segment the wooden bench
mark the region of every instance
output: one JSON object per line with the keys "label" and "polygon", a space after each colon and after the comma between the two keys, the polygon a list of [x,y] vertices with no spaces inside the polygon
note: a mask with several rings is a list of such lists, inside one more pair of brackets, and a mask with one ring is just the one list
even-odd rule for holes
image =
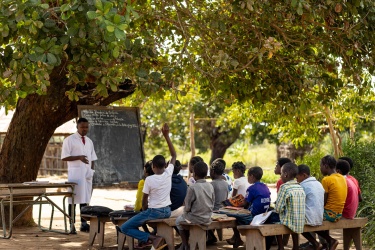
{"label": "wooden bench", "polygon": [[[329,230],[339,229],[343,229],[343,236],[344,250],[350,249],[350,244],[352,239],[353,239],[357,250],[362,250],[362,245],[361,228],[364,227],[368,220],[367,218],[355,218],[352,220],[346,219],[342,219],[334,223],[326,221],[325,220],[321,226],[304,226],[304,232],[311,232]],[[246,237],[246,250],[266,250],[266,244],[265,237],[286,234],[290,234],[294,233],[290,229],[283,225],[279,224],[264,224],[259,226],[243,225],[237,227],[240,233]]]}
{"label": "wooden bench", "polygon": [[103,247],[104,243],[105,225],[106,222],[110,222],[111,220],[109,216],[103,216],[99,217],[95,215],[81,214],[81,217],[86,220],[90,222],[89,241],[88,240],[89,246],[93,246],[96,236],[98,236],[98,242],[100,247]]}
{"label": "wooden bench", "polygon": [[[122,250],[124,246],[125,242],[126,242],[127,245],[129,250],[134,250],[134,238],[126,235],[122,233],[117,231],[117,238],[118,250]],[[112,223],[119,227],[129,219],[129,217],[112,217],[111,219]]]}
{"label": "wooden bench", "polygon": [[[190,231],[189,241],[190,249],[193,250],[197,248],[197,247],[201,250],[206,250],[206,231],[209,230],[221,230],[225,228],[233,228],[237,226],[236,219],[233,217],[229,217],[224,220],[216,221],[212,221],[210,225],[204,226],[206,225],[192,224],[185,222],[181,222],[181,226],[185,229]],[[219,233],[219,237],[220,239],[220,235]]]}
{"label": "wooden bench", "polygon": [[172,218],[158,219],[147,221],[148,222],[146,223],[152,227],[156,227],[157,229],[157,234],[165,239],[167,246],[168,244],[168,249],[173,249],[175,248],[174,241],[174,228],[176,225],[175,221],[177,221],[175,217]]}

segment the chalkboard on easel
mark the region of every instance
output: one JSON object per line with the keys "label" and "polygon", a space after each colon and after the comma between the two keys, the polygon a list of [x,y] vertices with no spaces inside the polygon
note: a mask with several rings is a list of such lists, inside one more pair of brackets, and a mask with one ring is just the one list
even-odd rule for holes
{"label": "chalkboard on easel", "polygon": [[112,185],[113,183],[128,182],[130,183],[137,182],[143,177],[144,155],[141,133],[139,108],[112,107],[92,106],[78,106],[78,113],[89,121],[89,131],[87,135],[93,142],[98,159],[95,163],[95,172],[93,182],[93,186],[101,186]]}

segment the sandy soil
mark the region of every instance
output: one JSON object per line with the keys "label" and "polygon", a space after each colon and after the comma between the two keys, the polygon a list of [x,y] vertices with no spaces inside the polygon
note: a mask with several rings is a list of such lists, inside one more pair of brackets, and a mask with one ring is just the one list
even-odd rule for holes
{"label": "sandy soil", "polygon": [[[37,227],[19,228],[15,228],[11,239],[0,239],[0,249],[117,249],[115,226],[111,223],[106,223],[105,232],[105,238],[104,247],[99,247],[97,239],[92,247],[88,245],[88,240],[89,234],[80,232],[75,235],[68,235],[51,232],[43,232]],[[106,188],[94,189],[91,204],[89,205],[100,205],[109,207],[114,210],[121,210],[127,204],[134,204],[136,191],[131,189],[113,188]],[[62,214],[56,211],[52,225],[54,229],[63,229],[64,225]],[[51,210],[49,206],[44,205],[42,213],[42,225],[46,227],[49,225],[49,219]],[[224,242],[219,242],[214,245],[206,248],[208,249],[232,249],[232,246]],[[339,230],[331,232],[334,237],[339,239],[340,243],[338,249],[342,249],[342,232]],[[56,177],[54,178],[50,177],[48,178],[40,178],[37,180],[48,180],[52,182],[60,182],[64,180]],[[223,229],[224,239],[230,238],[233,230]],[[34,206],[33,216],[36,222],[38,217],[38,207]],[[61,206],[62,201],[61,197],[53,197],[54,202]],[[275,200],[276,194],[274,187],[271,188],[273,202]],[[79,229],[79,212],[77,218],[76,228]],[[175,235],[175,242],[179,244],[180,238]],[[291,249],[291,239],[286,249]],[[306,242],[302,238],[299,242]],[[243,246],[239,249],[245,249]],[[277,249],[275,246],[271,249]],[[353,246],[351,249],[355,249]]]}

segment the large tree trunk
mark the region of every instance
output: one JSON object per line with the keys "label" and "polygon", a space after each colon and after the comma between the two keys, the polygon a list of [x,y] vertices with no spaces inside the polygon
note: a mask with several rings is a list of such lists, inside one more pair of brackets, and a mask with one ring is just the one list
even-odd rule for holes
{"label": "large tree trunk", "polygon": [[[66,86],[67,81],[66,74],[63,67],[59,67],[54,69],[50,76],[51,84],[46,95],[41,96],[36,94],[29,95],[24,99],[19,99],[11,122],[0,153],[0,183],[20,183],[36,179],[40,164],[46,147],[56,128],[66,122],[77,116],[77,105],[107,105],[112,102],[127,96],[134,92],[134,85],[129,84],[124,84],[121,92],[112,93],[106,98],[100,98],[92,97],[90,93],[94,86],[90,83],[80,91],[87,95],[78,102],[71,102],[64,93],[73,86]],[[30,224],[32,220],[32,213],[28,212],[22,219],[18,221],[18,225]]]}
{"label": "large tree trunk", "polygon": [[306,146],[296,148],[292,143],[284,143],[277,145],[277,158],[285,157],[290,159],[294,162],[297,159],[301,159],[308,153],[312,150],[312,146],[310,145],[304,145]]}
{"label": "large tree trunk", "polygon": [[210,165],[215,159],[219,158],[223,158],[225,154],[227,149],[238,139],[240,133],[240,129],[239,128],[235,128],[228,131],[219,132],[221,131],[218,127],[214,127],[210,136],[211,142],[210,146],[211,150],[211,152]]}

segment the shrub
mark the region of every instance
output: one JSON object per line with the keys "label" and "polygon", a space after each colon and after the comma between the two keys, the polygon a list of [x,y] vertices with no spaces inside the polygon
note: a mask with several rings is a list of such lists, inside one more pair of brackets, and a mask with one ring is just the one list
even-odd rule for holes
{"label": "shrub", "polygon": [[330,153],[320,149],[313,149],[310,153],[304,156],[303,159],[297,159],[296,162],[297,165],[304,164],[309,166],[310,167],[311,175],[315,177],[316,177],[317,180],[321,180],[323,177],[320,170],[320,160],[326,155]]}
{"label": "shrub", "polygon": [[345,156],[352,158],[354,162],[354,166],[350,173],[352,175],[359,181],[361,188],[363,200],[359,205],[359,208],[357,212],[357,216],[363,217],[367,217],[369,221],[364,230],[363,237],[364,242],[371,248],[369,249],[375,249],[375,199],[373,186],[375,182],[375,141],[369,141],[365,142],[348,142],[343,145],[343,151]]}

